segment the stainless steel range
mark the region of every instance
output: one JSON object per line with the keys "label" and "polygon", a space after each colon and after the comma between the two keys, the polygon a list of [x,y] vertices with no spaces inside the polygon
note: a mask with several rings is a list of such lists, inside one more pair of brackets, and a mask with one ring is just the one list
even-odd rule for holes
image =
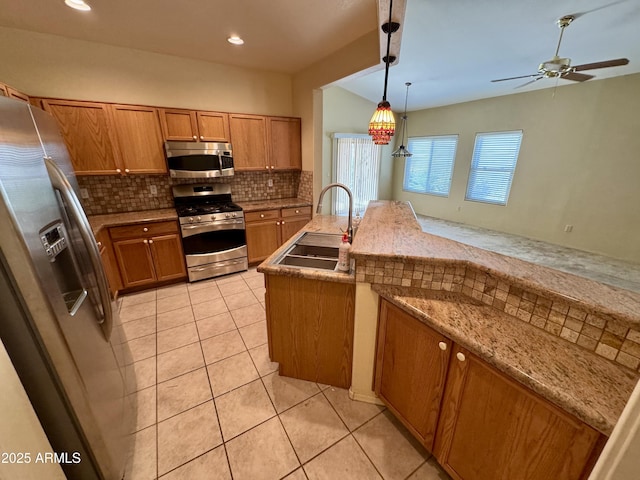
{"label": "stainless steel range", "polygon": [[241,207],[232,202],[230,186],[225,184],[191,184],[174,186],[173,194],[181,228],[182,241],[187,263],[189,281],[195,281],[241,271],[247,270],[248,266],[244,214]]}

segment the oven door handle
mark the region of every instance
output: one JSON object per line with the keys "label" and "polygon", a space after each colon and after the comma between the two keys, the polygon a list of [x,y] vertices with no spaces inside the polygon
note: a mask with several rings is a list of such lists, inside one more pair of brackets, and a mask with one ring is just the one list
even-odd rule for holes
{"label": "oven door handle", "polygon": [[186,237],[202,233],[230,230],[245,230],[245,224],[243,219],[239,219],[234,221],[233,221],[215,225],[210,224],[204,225],[185,225],[181,226],[182,236]]}

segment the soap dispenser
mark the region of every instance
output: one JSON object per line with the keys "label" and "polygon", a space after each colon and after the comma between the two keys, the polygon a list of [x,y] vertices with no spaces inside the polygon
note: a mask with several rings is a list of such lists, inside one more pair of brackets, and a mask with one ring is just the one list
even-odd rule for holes
{"label": "soap dispenser", "polygon": [[348,272],[350,269],[350,249],[351,245],[349,242],[348,234],[344,232],[342,239],[339,249],[338,265],[337,266],[338,270]]}

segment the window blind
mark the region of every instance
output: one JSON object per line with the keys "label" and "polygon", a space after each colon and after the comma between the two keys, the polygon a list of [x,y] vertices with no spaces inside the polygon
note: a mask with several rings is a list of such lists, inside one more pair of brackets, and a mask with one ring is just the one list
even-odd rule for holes
{"label": "window blind", "polygon": [[408,149],[413,155],[406,158],[403,185],[403,190],[408,191],[443,196],[449,195],[458,139],[458,135],[449,135],[445,136],[415,137],[408,139]]}
{"label": "window blind", "polygon": [[[374,144],[370,136],[365,134],[336,134],[333,137],[333,181],[345,184],[352,191],[354,206],[354,216],[358,211],[362,216],[370,200],[377,200],[381,153],[381,147]],[[331,213],[335,215],[348,215],[348,195],[341,189],[334,189],[332,193],[332,204]]]}
{"label": "window blind", "polygon": [[508,132],[497,132],[477,134],[476,137],[466,195],[466,200],[477,201],[502,205],[506,205],[517,161],[523,133],[522,131],[512,131]]}

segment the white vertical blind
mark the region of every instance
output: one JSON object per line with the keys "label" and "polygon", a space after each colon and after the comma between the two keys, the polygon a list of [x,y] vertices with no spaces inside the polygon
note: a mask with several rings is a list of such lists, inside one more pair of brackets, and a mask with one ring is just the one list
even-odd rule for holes
{"label": "white vertical blind", "polygon": [[450,189],[458,138],[458,135],[447,135],[445,136],[413,137],[408,139],[408,150],[412,153],[412,157],[407,157],[405,161],[403,188],[406,191],[444,196],[448,196]]}
{"label": "white vertical blind", "polygon": [[[358,211],[362,216],[367,206],[369,201],[377,199],[380,167],[381,149],[380,145],[375,145],[369,135],[334,133],[333,138],[333,180],[346,185],[352,191],[354,204],[354,216]],[[332,202],[331,213],[335,215],[348,215],[348,198],[343,189],[335,189],[332,193]]]}
{"label": "white vertical blind", "polygon": [[465,200],[471,200],[502,205],[506,205],[519,153],[523,132],[519,131],[497,132],[477,134],[476,137],[470,172]]}

